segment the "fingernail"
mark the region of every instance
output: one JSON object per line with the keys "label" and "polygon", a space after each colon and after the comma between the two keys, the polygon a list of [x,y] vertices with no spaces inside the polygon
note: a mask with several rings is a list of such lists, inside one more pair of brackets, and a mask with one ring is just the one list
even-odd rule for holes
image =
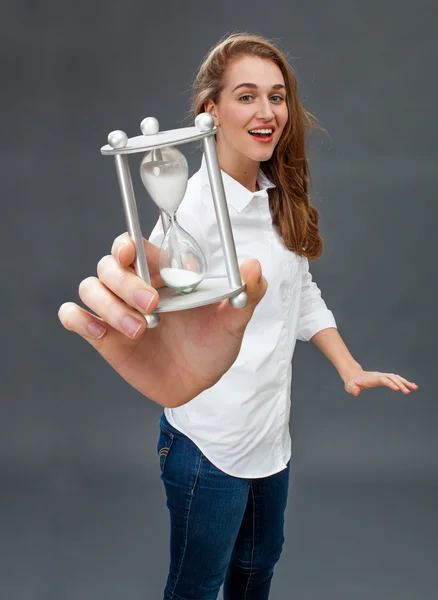
{"label": "fingernail", "polygon": [[119,261],[120,263],[120,254],[123,248],[124,248],[124,244],[121,244],[118,248],[116,254],[118,263]]}
{"label": "fingernail", "polygon": [[92,321],[87,324],[87,329],[90,335],[94,338],[99,339],[103,337],[103,336],[106,332],[106,327],[105,327],[101,324],[95,321]]}
{"label": "fingernail", "polygon": [[154,299],[154,294],[142,288],[138,289],[134,293],[134,300],[136,304],[144,310],[147,311],[151,305],[151,304]]}
{"label": "fingernail", "polygon": [[135,337],[135,336],[144,324],[131,315],[126,315],[122,320],[122,328],[125,332],[125,333],[131,337]]}

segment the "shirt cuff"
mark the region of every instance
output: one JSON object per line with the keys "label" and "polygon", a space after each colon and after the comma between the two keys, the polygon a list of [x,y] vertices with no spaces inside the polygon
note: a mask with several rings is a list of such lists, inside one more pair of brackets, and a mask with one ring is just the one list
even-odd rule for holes
{"label": "shirt cuff", "polygon": [[297,338],[302,341],[309,341],[315,334],[324,329],[329,328],[337,328],[336,322],[333,313],[327,309],[321,309],[321,310],[314,312],[302,317],[300,320]]}

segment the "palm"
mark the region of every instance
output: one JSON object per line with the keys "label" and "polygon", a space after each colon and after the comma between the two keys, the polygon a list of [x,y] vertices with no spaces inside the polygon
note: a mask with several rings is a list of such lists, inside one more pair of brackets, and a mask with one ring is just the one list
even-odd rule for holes
{"label": "palm", "polygon": [[[226,302],[188,310],[162,314],[159,327],[147,331],[143,337],[136,342],[128,341],[119,333],[120,340],[104,338],[100,352],[123,378],[140,392],[160,403],[172,401],[177,403],[181,399],[194,397],[203,390],[214,385],[231,366],[239,353],[242,337],[228,328],[226,323],[227,309]],[[105,348],[106,343],[111,344],[107,352]]]}

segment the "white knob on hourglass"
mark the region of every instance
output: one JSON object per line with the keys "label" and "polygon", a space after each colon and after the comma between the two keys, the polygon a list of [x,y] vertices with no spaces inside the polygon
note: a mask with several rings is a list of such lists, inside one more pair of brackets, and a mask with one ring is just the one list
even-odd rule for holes
{"label": "white knob on hourglass", "polygon": [[108,144],[114,149],[121,149],[126,147],[128,140],[128,136],[124,131],[120,130],[116,130],[111,132],[108,136]]}
{"label": "white knob on hourglass", "polygon": [[153,117],[145,117],[147,118],[143,119],[140,125],[140,128],[143,135],[154,135],[158,133],[159,131],[159,123],[157,119]]}

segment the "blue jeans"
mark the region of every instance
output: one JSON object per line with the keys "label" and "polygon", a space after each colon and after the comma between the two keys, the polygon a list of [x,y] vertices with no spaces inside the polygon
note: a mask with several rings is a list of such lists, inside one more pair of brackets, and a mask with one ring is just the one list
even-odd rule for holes
{"label": "blue jeans", "polygon": [[160,462],[161,478],[164,483],[170,515],[170,568],[163,600],[215,600],[223,583],[224,600],[267,600],[274,568],[280,556],[283,544],[284,514],[287,501],[290,462],[283,471],[268,477],[256,479],[237,478],[226,474],[213,465],[190,439],[169,424],[163,413],[160,420],[160,433],[157,449]]}

